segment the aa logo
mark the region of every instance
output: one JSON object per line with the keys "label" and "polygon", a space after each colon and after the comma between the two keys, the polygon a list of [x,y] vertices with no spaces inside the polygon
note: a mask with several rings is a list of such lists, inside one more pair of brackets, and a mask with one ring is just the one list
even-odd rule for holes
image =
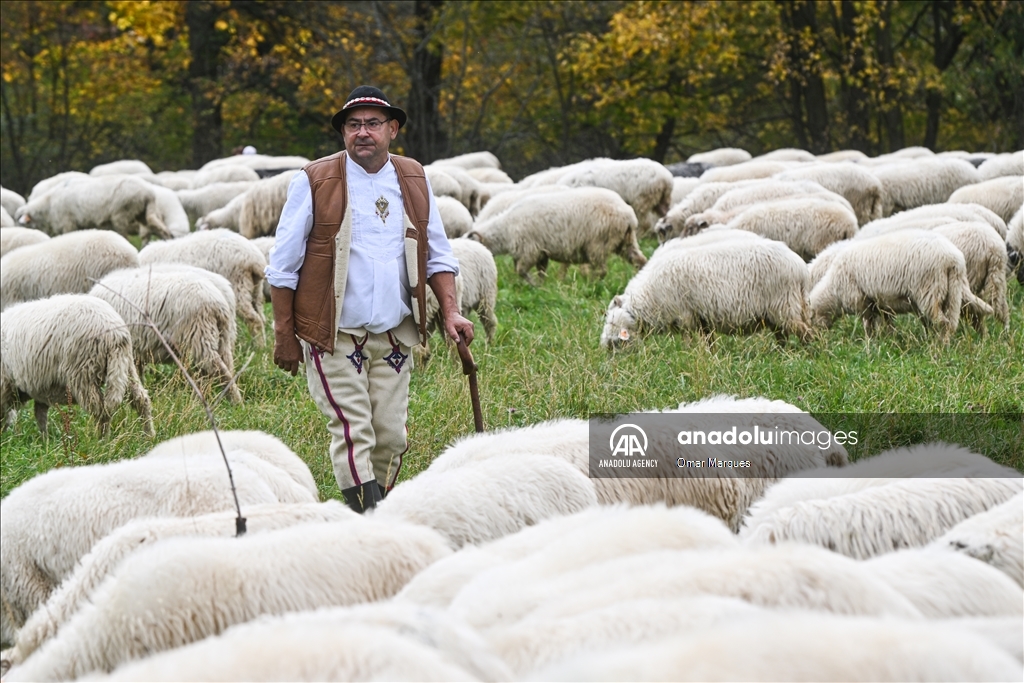
{"label": "aa logo", "polygon": [[645,457],[649,439],[643,429],[633,423],[628,423],[619,426],[612,432],[609,443],[612,456],[635,457]]}

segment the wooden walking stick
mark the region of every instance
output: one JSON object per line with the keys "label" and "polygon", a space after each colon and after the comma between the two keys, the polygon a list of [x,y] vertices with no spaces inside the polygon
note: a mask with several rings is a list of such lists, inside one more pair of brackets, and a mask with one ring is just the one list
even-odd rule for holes
{"label": "wooden walking stick", "polygon": [[484,431],[482,415],[476,373],[477,367],[465,341],[464,335],[460,332],[457,342],[457,347],[462,363],[463,373],[469,377],[469,383],[473,413],[475,431],[479,433]]}

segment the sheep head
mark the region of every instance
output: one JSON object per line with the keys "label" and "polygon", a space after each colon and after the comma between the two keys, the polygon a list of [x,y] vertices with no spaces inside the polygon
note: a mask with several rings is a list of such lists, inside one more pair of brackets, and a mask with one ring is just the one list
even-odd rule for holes
{"label": "sheep head", "polygon": [[600,343],[603,349],[611,350],[623,346],[631,340],[636,327],[636,320],[631,309],[630,294],[614,296],[607,310],[605,324],[601,336]]}

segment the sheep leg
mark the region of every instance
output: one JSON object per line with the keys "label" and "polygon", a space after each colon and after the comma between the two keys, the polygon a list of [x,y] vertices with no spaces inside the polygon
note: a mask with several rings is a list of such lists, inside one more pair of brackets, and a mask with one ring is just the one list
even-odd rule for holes
{"label": "sheep leg", "polygon": [[488,343],[492,342],[497,326],[497,319],[494,312],[495,302],[491,301],[482,302],[476,309],[479,315],[485,331],[486,338]]}
{"label": "sheep leg", "polygon": [[531,276],[530,271],[534,264],[534,260],[527,259],[523,259],[514,261],[515,270],[519,276],[532,286],[535,286],[539,283]]}
{"label": "sheep leg", "polygon": [[47,433],[47,425],[49,405],[38,400],[34,400],[34,414],[38,429],[45,436]]}
{"label": "sheep leg", "polygon": [[[246,323],[252,335],[255,344],[260,347],[265,346],[265,319],[253,304],[254,300],[253,284],[250,278],[245,279],[235,291],[237,303],[237,311]],[[263,294],[260,289],[260,297]]]}
{"label": "sheep leg", "polygon": [[155,431],[153,423],[151,403],[149,398],[148,393],[142,385],[139,375],[134,366],[132,366],[128,389],[132,407],[143,420],[145,433],[151,437],[155,436]]}

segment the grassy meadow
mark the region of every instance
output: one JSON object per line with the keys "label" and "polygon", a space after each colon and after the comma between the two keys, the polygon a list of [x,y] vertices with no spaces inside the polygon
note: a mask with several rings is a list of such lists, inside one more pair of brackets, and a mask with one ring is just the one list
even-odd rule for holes
{"label": "grassy meadow", "polygon": [[[471,349],[476,360],[486,429],[521,426],[556,417],[586,417],[594,413],[666,408],[721,393],[782,399],[814,413],[1016,413],[983,452],[1024,472],[1024,450],[1019,413],[1024,409],[1024,290],[1014,281],[1009,284],[1011,323],[1006,331],[989,318],[985,338],[963,324],[948,347],[942,346],[914,316],[900,316],[893,332],[867,342],[858,320],[849,316],[804,347],[793,338],[780,348],[770,332],[706,339],[697,332],[652,334],[639,339],[629,348],[611,355],[597,346],[607,303],[625,287],[635,270],[615,256],[604,279],[594,281],[572,266],[563,275],[554,263],[543,286],[531,287],[516,276],[509,256],[499,257],[498,331],[491,345],[485,342],[481,325]],[[170,366],[149,366],[144,381],[152,400],[157,440],[146,437],[136,416],[125,403],[114,417],[110,438],[99,439],[92,420],[75,406],[52,408],[48,438],[37,432],[30,403],[19,409],[16,424],[0,436],[0,494],[4,495],[25,480],[49,468],[110,461],[142,454],[158,441],[208,428],[204,411],[179,373]],[[303,373],[293,378],[272,365],[272,334],[268,323],[268,346],[259,348],[240,324],[235,368],[252,359],[239,381],[245,400],[242,405],[219,404],[215,411],[220,429],[262,429],[280,438],[307,461],[324,497],[340,497],[332,472],[325,421],[309,397]],[[453,347],[447,350],[435,337],[433,358],[414,370],[409,410],[410,447],[401,476],[407,478],[422,470],[450,442],[473,431],[468,385]],[[650,239],[642,245],[648,256],[657,245]]]}

